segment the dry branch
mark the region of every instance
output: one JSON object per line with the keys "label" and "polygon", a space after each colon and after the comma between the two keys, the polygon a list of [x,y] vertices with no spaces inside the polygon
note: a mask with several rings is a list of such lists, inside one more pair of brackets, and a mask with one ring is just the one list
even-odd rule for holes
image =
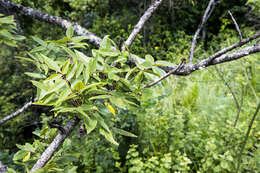
{"label": "dry branch", "polygon": [[240,37],[240,41],[242,41],[242,35],[239,27],[235,19],[230,11],[228,11],[229,15],[230,15],[233,22],[238,33]]}
{"label": "dry branch", "polygon": [[155,11],[163,1],[164,0],[155,0],[151,5],[145,12],[141,18],[140,18],[138,22],[135,26],[132,32],[128,38],[125,43],[125,46],[124,43],[121,49],[123,50],[127,49],[124,47],[127,46],[129,48],[134,40],[136,36],[140,31],[143,27],[147,20],[148,21],[149,19]]}
{"label": "dry branch", "polygon": [[22,113],[26,110],[32,105],[32,101],[31,101],[27,103],[23,106],[23,107],[19,109],[15,112],[5,117],[1,120],[0,121],[0,125],[6,122],[7,121],[12,119],[16,117]]}
{"label": "dry branch", "polygon": [[87,40],[97,46],[101,43],[101,38],[98,37],[94,34],[84,28],[78,24],[77,23],[73,23],[60,17],[50,15],[31,8],[22,6],[22,5],[10,2],[9,0],[0,0],[0,5],[7,9],[13,13],[17,13],[20,14],[49,23],[60,26],[61,27],[65,29],[72,25],[74,30],[77,35],[86,36],[87,36]]}
{"label": "dry branch", "polygon": [[193,60],[195,46],[197,41],[197,39],[199,35],[201,30],[207,21],[211,14],[214,8],[215,4],[215,0],[210,0],[210,1],[203,15],[201,22],[198,27],[196,31],[191,44],[190,53],[189,60],[191,64]]}
{"label": "dry branch", "polygon": [[224,54],[236,48],[240,47],[253,40],[259,37],[260,37],[260,31],[258,32],[254,35],[246,39],[244,39],[241,41],[232,45],[217,52],[211,56],[210,57],[211,61],[212,60],[216,58],[219,57]]}
{"label": "dry branch", "polygon": [[174,69],[170,71],[166,74],[162,76],[162,77],[155,81],[151,83],[144,86],[143,88],[148,88],[153,86],[157,84],[161,81],[165,79],[170,76],[170,75],[174,73],[182,68],[184,63],[186,60],[187,59],[182,59],[180,64],[174,68]]}
{"label": "dry branch", "polygon": [[30,171],[31,172],[35,171],[36,170],[41,168],[46,165],[46,164],[51,158],[54,153],[59,147],[63,142],[69,135],[77,124],[78,124],[80,120],[78,119],[72,120],[74,119],[70,119],[66,126],[64,127],[63,128],[65,133],[59,132],[59,133],[48,147],[42,154],[41,156]]}

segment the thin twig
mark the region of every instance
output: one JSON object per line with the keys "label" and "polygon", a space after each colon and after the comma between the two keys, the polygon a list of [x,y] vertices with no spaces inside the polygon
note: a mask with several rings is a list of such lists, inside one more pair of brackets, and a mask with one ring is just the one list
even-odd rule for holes
{"label": "thin twig", "polygon": [[140,18],[138,22],[135,26],[132,32],[128,38],[125,43],[126,44],[122,46],[121,50],[126,50],[125,45],[129,48],[134,40],[136,36],[140,31],[143,27],[144,25],[149,19],[155,11],[163,1],[164,0],[155,0],[145,12],[141,18]]}
{"label": "thin twig", "polygon": [[247,88],[248,84],[251,79],[251,77],[248,72],[248,67],[246,70],[246,74],[248,79],[247,82],[242,90],[241,100],[239,110],[238,110],[236,118],[234,122],[234,127],[236,127],[240,114],[243,103],[244,94],[247,92]]}
{"label": "thin twig", "polygon": [[241,109],[243,105],[244,95],[246,93],[247,89],[248,82],[243,88],[242,90],[240,103],[236,118],[234,122],[234,125],[232,126],[236,127],[238,120],[240,116]]}
{"label": "thin twig", "polygon": [[214,8],[215,4],[215,0],[210,0],[210,1],[203,15],[201,22],[198,27],[193,38],[191,45],[189,60],[191,64],[192,63],[194,54],[195,44],[196,46],[197,39],[199,35],[201,30],[207,21],[211,14]]}
{"label": "thin twig", "polygon": [[228,10],[229,15],[230,15],[233,22],[238,33],[240,37],[240,41],[242,41],[242,35],[239,27],[235,19],[230,11]]}
{"label": "thin twig", "polygon": [[162,77],[155,81],[151,83],[144,86],[143,88],[147,88],[151,87],[155,85],[161,81],[168,77],[172,74],[174,73],[183,67],[183,65],[186,60],[187,59],[183,58],[180,63],[177,67],[166,74],[162,76]]}
{"label": "thin twig", "polygon": [[239,106],[240,107],[236,96],[233,90],[229,84],[225,79],[223,72],[220,70],[215,66],[215,68],[220,77],[223,81],[224,83],[227,87],[231,93],[233,97],[235,104],[238,110],[239,110]]}
{"label": "thin twig", "polygon": [[[5,117],[1,120],[0,121],[0,125],[8,121],[9,120],[10,120],[16,117],[22,113],[26,110],[31,106],[33,102],[31,101],[29,102],[28,102],[21,108],[16,111],[17,112],[12,113],[9,115]],[[34,99],[35,101],[37,100],[35,99]]]}
{"label": "thin twig", "polygon": [[238,173],[241,163],[241,160],[245,146],[247,142],[250,132],[252,128],[252,126],[255,120],[260,108],[260,102],[259,102],[255,112],[252,118],[248,127],[248,129],[243,143],[242,144],[241,149],[238,156],[238,160],[237,164],[236,173]]}

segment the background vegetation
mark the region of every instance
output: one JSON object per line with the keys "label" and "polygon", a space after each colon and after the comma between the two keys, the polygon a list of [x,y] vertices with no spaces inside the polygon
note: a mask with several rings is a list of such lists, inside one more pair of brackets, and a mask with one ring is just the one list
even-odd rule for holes
{"label": "background vegetation", "polygon": [[[87,135],[79,136],[78,127],[64,143],[61,149],[55,155],[44,172],[146,172],[233,172],[240,163],[240,172],[260,172],[260,120],[258,116],[254,123],[243,153],[240,153],[249,124],[258,104],[260,95],[260,54],[257,53],[237,61],[219,65],[205,69],[186,77],[172,76],[151,89],[148,94],[140,98],[140,105],[133,109],[127,109],[121,110],[116,119],[109,126],[115,126],[135,134],[137,138],[129,137],[113,134],[120,146],[115,146],[102,137],[97,130]],[[0,119],[6,116],[22,106],[36,95],[35,87],[30,83],[30,78],[23,72],[35,72],[36,67],[18,58],[27,56],[26,52],[40,46],[32,36],[36,36],[44,40],[56,40],[61,38],[66,34],[62,29],[22,16],[15,16],[16,22],[10,17],[7,23],[0,18],[0,56]],[[143,57],[147,54],[151,54],[157,60],[166,60],[174,64],[179,63],[181,58],[188,57],[191,40],[200,21],[202,13],[209,2],[201,0],[169,0],[164,2],[160,8],[143,29],[131,47],[131,52]],[[120,38],[127,39],[135,24],[151,2],[150,0],[40,0],[36,1],[28,0],[12,0],[23,5],[77,22],[99,36],[109,35],[118,45]],[[49,130],[44,138],[41,134],[47,126],[45,122],[53,117],[49,107],[39,106],[33,106],[22,115],[0,126],[0,161],[9,167],[11,172],[25,172],[26,168],[30,168],[39,156],[26,161],[26,156],[17,156],[19,152],[33,149],[36,154],[42,152],[55,136],[57,129]],[[195,61],[205,58],[217,51],[239,41],[239,37],[226,10],[231,10],[240,26],[244,39],[260,30],[260,3],[256,0],[223,0],[216,8],[205,28],[206,37],[200,39],[195,50]],[[93,47],[90,45],[84,52],[89,56]],[[239,109],[241,115],[234,126]],[[235,102],[234,97],[239,102],[239,108]],[[3,33],[7,27],[9,34]],[[9,14],[4,9],[2,13]],[[14,32],[15,24],[18,29]]]}

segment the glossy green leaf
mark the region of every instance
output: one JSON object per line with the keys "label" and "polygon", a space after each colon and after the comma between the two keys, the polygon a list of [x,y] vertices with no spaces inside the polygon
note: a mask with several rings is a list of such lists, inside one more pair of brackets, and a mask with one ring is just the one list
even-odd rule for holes
{"label": "glossy green leaf", "polygon": [[102,99],[106,99],[112,97],[109,95],[97,95],[99,96],[94,96],[89,98],[89,100]]}
{"label": "glossy green leaf", "polygon": [[115,128],[113,128],[113,131],[116,133],[123,135],[123,136],[134,137],[136,138],[137,136],[131,133],[121,129]]}
{"label": "glossy green leaf", "polygon": [[44,59],[47,66],[51,69],[57,72],[61,72],[60,69],[60,68],[56,62],[46,56],[42,54],[41,55]]}
{"label": "glossy green leaf", "polygon": [[65,75],[68,73],[70,65],[70,61],[68,58],[68,61],[67,59],[63,65],[62,70],[62,74],[66,74]]}
{"label": "glossy green leaf", "polygon": [[101,135],[103,135],[107,140],[113,144],[118,146],[119,145],[114,139],[111,133],[104,131],[106,130],[100,129],[100,131],[99,131]]}
{"label": "glossy green leaf", "polygon": [[36,86],[36,87],[42,89],[40,90],[48,91],[49,87],[40,82],[36,81],[32,81],[34,80],[30,81],[32,82],[32,84]]}
{"label": "glossy green leaf", "polygon": [[86,128],[87,134],[89,134],[96,128],[97,124],[97,120],[92,118],[85,120],[84,123]]}
{"label": "glossy green leaf", "polygon": [[84,64],[82,62],[78,67],[75,77],[77,79],[83,71],[84,67]]}
{"label": "glossy green leaf", "polygon": [[15,154],[13,157],[13,160],[20,160],[24,158],[27,154],[27,152],[23,150],[21,150],[16,153]]}
{"label": "glossy green leaf", "polygon": [[72,38],[72,41],[75,42],[81,42],[83,40],[87,39],[87,36],[76,36]]}
{"label": "glossy green leaf", "polygon": [[100,48],[111,48],[111,40],[110,40],[108,35],[106,35],[103,39],[100,45]]}
{"label": "glossy green leaf", "polygon": [[42,74],[36,73],[25,72],[25,74],[33,78],[43,79],[47,77],[46,76]]}
{"label": "glossy green leaf", "polygon": [[32,39],[38,43],[42,46],[47,47],[47,43],[41,39],[37,37],[32,36]]}
{"label": "glossy green leaf", "polygon": [[77,91],[82,90],[86,87],[85,86],[83,82],[79,80],[75,83],[73,84],[72,85],[72,89]]}
{"label": "glossy green leaf", "polygon": [[31,152],[27,152],[27,154],[23,157],[22,162],[25,162],[29,160],[31,155]]}
{"label": "glossy green leaf", "polygon": [[110,48],[101,48],[100,47],[99,52],[102,56],[107,56],[112,57],[119,56],[119,52],[116,50],[114,50]]}
{"label": "glossy green leaf", "polygon": [[78,66],[78,62],[74,63],[72,67],[68,73],[66,77],[67,80],[69,80],[74,77],[74,76],[76,73]]}

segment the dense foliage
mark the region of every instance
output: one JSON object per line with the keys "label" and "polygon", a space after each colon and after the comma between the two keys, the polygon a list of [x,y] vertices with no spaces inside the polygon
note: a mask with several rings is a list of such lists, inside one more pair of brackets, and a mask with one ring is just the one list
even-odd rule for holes
{"label": "dense foliage", "polygon": [[[15,29],[16,24],[12,16],[0,18],[0,55],[0,117],[2,118],[13,112],[36,95],[37,101],[34,106],[23,115],[0,126],[0,161],[9,167],[9,172],[23,172],[29,170],[61,129],[51,128],[49,122],[59,120],[64,125],[72,117],[80,118],[80,123],[45,167],[37,172],[148,172],[233,172],[239,164],[241,172],[260,172],[260,135],[259,116],[255,121],[243,152],[241,150],[249,124],[259,101],[260,93],[260,54],[254,54],[240,60],[208,68],[183,77],[171,76],[152,88],[143,89],[144,85],[156,79],[164,73],[156,66],[178,64],[182,58],[188,57],[191,39],[200,21],[201,13],[208,3],[202,0],[166,1],[137,37],[130,50],[122,51],[118,50],[118,43],[121,37],[126,39],[140,16],[149,5],[151,1],[89,0],[47,0],[43,1],[18,0],[14,1],[58,16],[76,21],[104,38],[99,49],[84,43],[85,37],[75,36],[71,27],[64,33],[60,28],[52,26],[20,16],[17,20],[21,26],[21,31],[26,39],[16,34]],[[214,52],[239,41],[239,37],[226,10],[231,10],[237,18],[244,37],[250,36],[260,28],[253,20],[255,16],[259,18],[260,1],[224,1],[220,3],[206,27],[206,37],[200,40],[195,51],[195,61],[209,56]],[[134,58],[138,62],[136,67],[126,63],[131,53],[135,54]],[[240,105],[236,105],[235,98]],[[238,114],[239,120],[235,123]]]}

